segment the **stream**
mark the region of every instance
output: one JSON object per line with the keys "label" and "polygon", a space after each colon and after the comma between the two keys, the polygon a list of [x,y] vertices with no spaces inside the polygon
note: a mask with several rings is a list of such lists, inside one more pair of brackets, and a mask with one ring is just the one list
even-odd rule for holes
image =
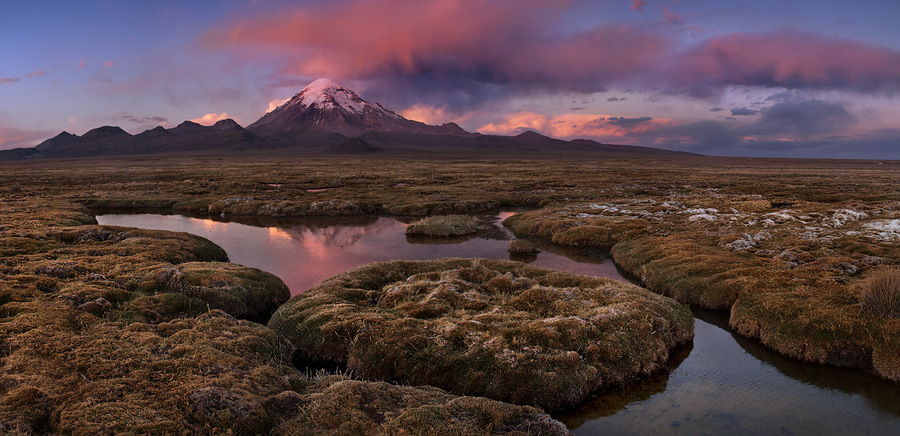
{"label": "stream", "polygon": [[[900,386],[859,371],[807,364],[782,357],[754,341],[732,334],[728,329],[728,313],[692,308],[695,318],[695,337],[693,343],[677,351],[667,371],[626,387],[604,391],[576,409],[554,415],[575,434],[632,434],[636,435],[671,434],[845,434],[900,435]],[[405,234],[406,223],[394,218],[380,217],[267,219],[255,218],[232,222],[216,219],[160,214],[106,214],[96,216],[99,224],[186,232],[205,237],[225,249],[232,262],[265,270],[281,277],[295,295],[342,271],[372,262],[399,259],[435,259],[445,257],[477,257],[510,259],[509,240],[514,237],[499,224],[512,213],[503,213],[496,217],[481,217],[490,227],[473,236],[448,239],[408,239]],[[511,258],[542,267],[625,280],[604,252],[556,247],[538,242],[540,254]]]}

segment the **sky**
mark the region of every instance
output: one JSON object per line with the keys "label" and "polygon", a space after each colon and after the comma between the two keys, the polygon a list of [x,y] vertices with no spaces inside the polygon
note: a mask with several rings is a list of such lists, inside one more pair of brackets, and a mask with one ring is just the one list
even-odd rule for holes
{"label": "sky", "polygon": [[316,79],[326,77],[407,117],[434,125],[453,121],[472,132],[511,135],[529,130],[564,139],[587,138],[606,143],[640,145],[712,155],[900,159],[900,25],[900,2],[893,0],[836,1],[818,0],[368,0],[284,1],[273,0],[141,1],[91,0],[68,2],[34,0],[4,4],[0,22],[0,149],[32,146],[63,131],[80,135],[101,125],[116,125],[133,134],[158,126],[173,127],[188,119],[205,124],[230,117],[245,127]]}

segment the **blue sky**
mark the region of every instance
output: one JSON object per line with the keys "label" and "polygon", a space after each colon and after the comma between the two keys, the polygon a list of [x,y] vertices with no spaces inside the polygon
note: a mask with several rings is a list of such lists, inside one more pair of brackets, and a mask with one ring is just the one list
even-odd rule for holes
{"label": "blue sky", "polygon": [[340,0],[329,2],[240,1],[74,2],[14,2],[0,17],[0,148],[31,146],[64,130],[78,135],[100,125],[118,125],[134,134],[161,124],[170,128],[189,118],[206,124],[227,116],[246,126],[317,78],[328,77],[408,117],[435,124],[454,121],[471,131],[511,135],[529,129],[562,138],[586,137],[609,143],[635,144],[720,155],[810,157],[900,158],[900,29],[900,2],[645,0],[578,1],[574,0],[445,0],[430,2],[407,0]]}

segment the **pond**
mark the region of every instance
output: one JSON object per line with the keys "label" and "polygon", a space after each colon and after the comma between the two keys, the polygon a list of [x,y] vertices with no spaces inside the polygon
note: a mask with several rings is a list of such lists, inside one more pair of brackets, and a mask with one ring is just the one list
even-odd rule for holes
{"label": "pond", "polygon": [[[695,338],[692,345],[681,350],[670,363],[671,370],[630,386],[605,392],[575,410],[555,415],[575,434],[820,434],[900,434],[900,386],[857,371],[801,363],[783,357],[750,340],[729,333],[727,313],[695,309]],[[475,236],[446,240],[406,238],[404,221],[386,217],[322,218],[280,220],[250,219],[238,222],[162,214],[107,214],[96,217],[101,224],[187,232],[203,236],[224,248],[233,262],[262,269],[281,277],[294,293],[301,292],[336,274],[367,263],[395,259],[434,259],[444,257],[479,257],[509,259],[509,233],[499,224],[509,213],[481,219],[493,225]],[[512,258],[538,266],[604,277],[623,279],[613,263],[601,252],[559,248],[536,242],[541,251],[536,256]]]}

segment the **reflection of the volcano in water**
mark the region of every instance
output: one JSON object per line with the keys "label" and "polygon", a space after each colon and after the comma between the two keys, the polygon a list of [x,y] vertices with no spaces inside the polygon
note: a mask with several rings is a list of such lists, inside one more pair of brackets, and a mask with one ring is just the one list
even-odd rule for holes
{"label": "reflection of the volcano in water", "polygon": [[[458,239],[434,239],[410,241],[405,236],[406,224],[393,218],[379,217],[328,217],[279,219],[269,218],[240,218],[240,222],[193,218],[181,215],[164,215],[148,214],[120,215],[110,214],[97,217],[102,224],[162,229],[192,233],[206,237],[224,248],[233,262],[266,270],[281,277],[294,293],[301,292],[338,273],[372,262],[399,259],[434,259],[446,257],[480,257],[500,259],[510,259],[508,232],[500,226],[498,217],[481,217],[486,226],[473,237]],[[577,261],[548,249],[529,261],[534,265],[598,276],[620,278],[612,262],[598,254],[580,253],[582,261]]]}

